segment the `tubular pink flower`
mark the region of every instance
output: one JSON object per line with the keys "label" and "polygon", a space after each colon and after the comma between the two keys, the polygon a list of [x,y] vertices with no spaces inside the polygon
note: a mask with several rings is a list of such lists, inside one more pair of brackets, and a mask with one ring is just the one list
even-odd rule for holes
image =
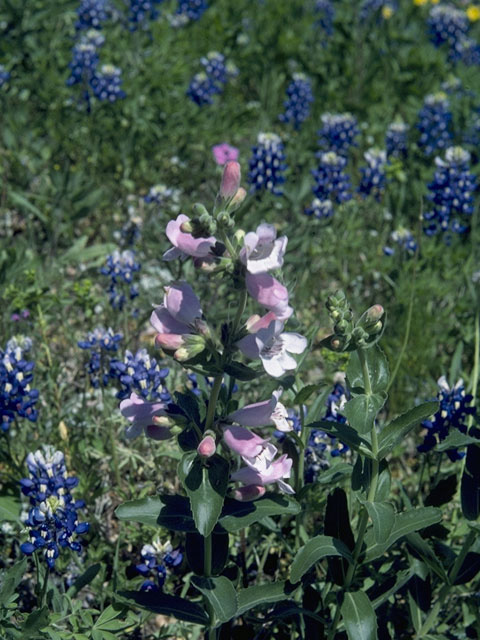
{"label": "tubular pink flower", "polygon": [[281,377],[286,371],[295,369],[297,365],[296,360],[289,353],[301,354],[307,346],[307,342],[306,338],[296,333],[282,333],[283,327],[283,322],[277,320],[271,322],[267,328],[260,329],[257,333],[246,336],[236,343],[243,354],[252,359],[259,357],[267,373],[273,377]]}
{"label": "tubular pink flower", "polygon": [[239,154],[239,150],[232,146],[227,143],[222,143],[212,147],[212,150],[215,161],[218,165],[223,165],[229,161],[234,161],[238,159]]}
{"label": "tubular pink flower", "polygon": [[239,163],[235,161],[230,161],[225,164],[219,194],[224,200],[229,200],[235,196],[240,186],[241,174],[241,168]]}
{"label": "tubular pink flower", "polygon": [[250,485],[235,489],[233,492],[233,496],[236,500],[244,502],[252,501],[261,497],[265,494],[266,490],[265,487],[257,485]]}
{"label": "tubular pink flower", "polygon": [[232,480],[240,482],[248,486],[252,485],[259,486],[264,486],[271,483],[276,483],[283,492],[293,494],[294,490],[282,479],[290,477],[292,464],[293,461],[285,454],[260,471],[250,466],[244,467],[232,474]]}
{"label": "tubular pink flower", "polygon": [[248,405],[232,413],[228,417],[230,420],[243,426],[258,427],[273,424],[282,432],[290,431],[294,428],[286,421],[287,413],[285,407],[278,401],[282,393],[281,389],[273,392],[270,400]]}
{"label": "tubular pink flower", "polygon": [[197,258],[206,258],[217,241],[215,237],[201,238],[194,238],[192,234],[183,232],[181,229],[182,224],[190,220],[187,215],[181,214],[175,220],[171,220],[167,225],[166,230],[167,237],[174,246],[163,255],[163,260],[172,260],[178,257],[189,256]]}
{"label": "tubular pink flower", "polygon": [[225,442],[231,450],[245,458],[254,458],[260,455],[268,443],[268,440],[264,439],[248,430],[243,427],[231,425],[224,428],[223,438]]}
{"label": "tubular pink flower", "polygon": [[154,424],[154,418],[160,416],[167,416],[166,407],[165,403],[159,402],[148,402],[133,392],[129,398],[123,400],[120,404],[120,410],[123,416],[132,423],[126,430],[126,438],[131,439],[136,438],[144,431],[147,436],[159,440],[169,439],[172,435],[168,427],[159,426]]}
{"label": "tubular pink flower", "polygon": [[289,296],[287,288],[272,276],[266,273],[252,274],[247,271],[246,278],[246,284],[248,292],[258,303],[274,312],[278,318],[283,319],[287,316],[291,315],[290,307],[288,306]]}
{"label": "tubular pink flower", "polygon": [[211,457],[215,453],[216,449],[216,444],[214,438],[210,435],[206,435],[202,440],[197,447],[197,451],[200,456],[207,458]]}
{"label": "tubular pink flower", "polygon": [[250,232],[245,235],[244,242],[244,247],[240,253],[240,259],[245,266],[250,274],[258,274],[265,273],[274,269],[278,269],[282,266],[288,240],[286,236],[276,239],[276,230],[274,226],[269,224],[262,224],[257,227],[256,232]]}
{"label": "tubular pink flower", "polygon": [[176,321],[189,325],[193,325],[196,319],[202,317],[202,311],[199,300],[193,290],[188,283],[182,281],[165,287],[164,306],[170,314]]}
{"label": "tubular pink flower", "polygon": [[175,351],[184,345],[185,341],[183,335],[173,334],[157,334],[155,341],[155,345],[160,348],[167,350]]}

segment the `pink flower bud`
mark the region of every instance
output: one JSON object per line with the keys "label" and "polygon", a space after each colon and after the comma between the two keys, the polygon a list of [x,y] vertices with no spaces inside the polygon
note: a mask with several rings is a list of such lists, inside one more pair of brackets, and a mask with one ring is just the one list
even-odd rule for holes
{"label": "pink flower bud", "polygon": [[384,314],[384,309],[381,305],[377,304],[371,307],[367,310],[366,315],[367,320],[374,323],[381,319]]}
{"label": "pink flower bud", "polygon": [[216,449],[216,445],[215,441],[213,437],[207,434],[202,440],[198,446],[197,451],[199,455],[205,458],[208,458],[215,454]]}
{"label": "pink flower bud", "polygon": [[237,489],[233,491],[233,496],[236,500],[241,501],[252,501],[261,497],[264,495],[266,490],[265,487],[258,485],[249,485]]}
{"label": "pink flower bud", "polygon": [[239,163],[235,161],[230,161],[225,165],[219,194],[225,200],[229,200],[235,196],[239,188],[241,176],[241,168]]}
{"label": "pink flower bud", "polygon": [[235,194],[228,206],[228,211],[231,212],[235,211],[242,203],[245,199],[247,194],[246,190],[242,187],[240,187]]}
{"label": "pink flower bud", "polygon": [[160,348],[167,350],[172,350],[174,351],[178,349],[184,344],[184,340],[182,335],[174,334],[168,334],[158,334],[155,339],[155,345]]}

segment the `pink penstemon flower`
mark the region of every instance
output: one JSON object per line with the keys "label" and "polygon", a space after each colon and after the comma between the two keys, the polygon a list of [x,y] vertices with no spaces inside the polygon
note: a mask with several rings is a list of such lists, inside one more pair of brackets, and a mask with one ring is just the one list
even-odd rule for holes
{"label": "pink penstemon flower", "polygon": [[288,289],[272,276],[267,273],[252,274],[247,271],[246,278],[246,285],[248,293],[260,304],[266,308],[274,312],[277,319],[284,320],[292,315],[293,309],[288,305],[289,299]]}
{"label": "pink penstemon flower", "polygon": [[233,198],[239,190],[241,177],[241,169],[239,163],[235,161],[230,161],[225,164],[220,188],[219,195],[223,200],[229,200]]}
{"label": "pink penstemon flower", "polygon": [[163,254],[163,259],[169,261],[180,257],[185,258],[189,256],[196,258],[205,259],[211,252],[216,243],[216,238],[212,236],[206,237],[194,238],[192,234],[182,230],[182,225],[188,224],[191,218],[181,213],[175,220],[171,220],[167,225],[166,230],[167,237],[174,246]]}
{"label": "pink penstemon flower", "polygon": [[257,274],[266,273],[272,270],[282,267],[287,244],[288,240],[286,236],[276,239],[276,228],[272,225],[263,223],[257,227],[256,232],[250,232],[245,235],[243,248],[240,252],[240,259],[245,266],[249,274]]}
{"label": "pink penstemon flower", "polygon": [[[297,365],[295,358],[289,353],[301,354],[307,346],[307,341],[305,337],[297,333],[289,332],[283,332],[283,322],[273,319],[266,328],[261,328],[257,331],[246,336],[236,343],[243,354],[249,358],[253,359],[260,358],[267,373],[273,377],[281,377],[286,371],[295,369]],[[260,321],[257,321],[253,326],[258,325]]]}
{"label": "pink penstemon flower", "polygon": [[240,482],[247,486],[264,486],[268,484],[275,483],[282,492],[290,494],[295,493],[292,487],[283,480],[290,478],[293,460],[285,454],[276,460],[270,461],[265,459],[257,460],[250,462],[246,460],[247,466],[240,469],[236,472],[232,474],[232,480]]}
{"label": "pink penstemon flower", "polygon": [[173,437],[169,427],[157,423],[163,418],[169,418],[166,409],[166,404],[162,402],[148,402],[133,392],[129,398],[123,400],[120,404],[120,410],[123,416],[132,423],[126,430],[125,436],[129,439],[134,439],[144,432],[147,437],[157,440],[164,440]]}
{"label": "pink penstemon flower", "polygon": [[212,151],[215,161],[219,165],[225,165],[229,161],[236,161],[239,156],[239,150],[235,147],[232,146],[227,143],[222,143],[212,147]]}
{"label": "pink penstemon flower", "polygon": [[272,424],[280,431],[285,432],[291,431],[293,428],[287,420],[287,411],[283,404],[279,401],[282,391],[278,390],[273,392],[270,400],[260,402],[248,405],[228,415],[228,419],[241,425],[249,427],[257,427]]}

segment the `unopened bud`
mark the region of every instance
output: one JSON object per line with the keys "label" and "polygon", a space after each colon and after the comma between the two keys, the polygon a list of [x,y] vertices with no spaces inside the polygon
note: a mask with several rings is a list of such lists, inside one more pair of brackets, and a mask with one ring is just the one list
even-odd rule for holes
{"label": "unopened bud", "polygon": [[215,454],[216,449],[216,445],[215,440],[211,435],[206,435],[202,440],[198,446],[197,451],[199,455],[205,458],[208,458]]}
{"label": "unopened bud", "polygon": [[180,230],[184,233],[192,233],[194,228],[190,220],[183,222],[180,226]]}
{"label": "unopened bud", "polygon": [[153,416],[152,419],[152,423],[158,426],[165,427],[172,427],[175,425],[175,421],[170,417],[166,415],[159,415],[157,416]]}
{"label": "unopened bud", "polygon": [[334,339],[331,341],[331,345],[332,349],[336,350],[340,349],[341,345],[341,344],[340,340],[336,339]]}
{"label": "unopened bud", "polygon": [[182,335],[178,334],[158,334],[155,339],[155,344],[156,346],[165,350],[171,350],[173,351],[178,349],[184,344],[184,340]]}
{"label": "unopened bud", "polygon": [[242,187],[240,187],[237,191],[235,195],[232,199],[228,206],[229,213],[230,212],[232,212],[239,208],[245,199],[247,194],[246,190]]}
{"label": "unopened bud", "polygon": [[202,336],[208,339],[212,336],[210,328],[207,323],[199,318],[196,318],[194,323],[195,327],[195,330]]}
{"label": "unopened bud", "polygon": [[264,495],[266,490],[264,486],[258,485],[250,485],[248,486],[241,487],[233,491],[233,496],[236,500],[244,502],[248,501],[252,501],[261,497]]}
{"label": "unopened bud", "polygon": [[226,162],[223,173],[219,195],[225,200],[230,200],[235,196],[240,186],[241,174],[241,168],[239,163],[235,161]]}
{"label": "unopened bud", "polygon": [[205,348],[205,341],[203,337],[198,335],[185,335],[184,345],[175,351],[174,356],[175,359],[181,362],[191,359],[202,352]]}
{"label": "unopened bud", "polygon": [[234,233],[234,237],[236,241],[239,245],[242,244],[245,236],[245,232],[243,229],[239,229]]}
{"label": "unopened bud", "polygon": [[194,203],[192,207],[193,212],[195,216],[200,218],[201,216],[206,214],[207,216],[211,216],[205,206],[201,203]]}
{"label": "unopened bud", "polygon": [[384,313],[384,309],[381,305],[377,304],[369,308],[366,312],[366,317],[369,321],[374,322],[378,321],[379,320],[383,317]]}

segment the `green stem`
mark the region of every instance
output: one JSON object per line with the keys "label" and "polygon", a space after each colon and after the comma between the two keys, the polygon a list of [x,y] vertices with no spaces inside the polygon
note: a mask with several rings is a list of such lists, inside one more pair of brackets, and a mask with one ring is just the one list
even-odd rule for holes
{"label": "green stem", "polygon": [[[480,360],[480,311],[477,309],[475,317],[475,341],[474,364],[473,370],[470,383],[471,387],[472,401],[472,406],[476,406],[476,399],[478,387]],[[468,419],[468,429],[473,425],[473,414],[471,414]]]}
{"label": "green stem", "polygon": [[114,473],[115,481],[118,489],[121,485],[121,479],[118,458],[118,454],[116,444],[116,437],[114,426],[112,419],[108,419],[108,425],[109,437],[111,446],[112,454],[112,458]]}
{"label": "green stem", "polygon": [[210,577],[212,569],[212,538],[211,534],[204,538],[204,573],[205,577]]}
{"label": "green stem", "polygon": [[453,566],[448,578],[448,582],[441,588],[437,602],[431,610],[422,626],[414,638],[414,640],[421,640],[438,621],[438,616],[442,606],[451,589],[461,567],[470,548],[475,540],[476,534],[475,530],[471,529],[465,540],[461,550]]}
{"label": "green stem", "polygon": [[398,373],[400,365],[406,350],[408,344],[411,327],[415,289],[416,272],[417,264],[417,258],[416,256],[413,275],[413,279],[411,287],[408,311],[405,333],[402,345],[398,356],[386,390],[388,392],[392,385]]}
{"label": "green stem", "polygon": [[234,319],[232,325],[232,336],[235,336],[238,330],[242,316],[245,310],[247,299],[248,294],[246,289],[243,289],[242,292]]}
{"label": "green stem", "polygon": [[49,570],[48,567],[45,567],[45,573],[44,580],[41,593],[40,594],[40,607],[41,609],[44,605],[45,598],[48,585]]}
{"label": "green stem", "polygon": [[[352,557],[352,561],[349,566],[345,580],[344,591],[347,592],[353,582],[358,561],[362,549],[369,518],[367,509],[364,507],[361,513],[358,530],[357,538]],[[378,451],[378,439],[375,424],[373,424],[371,431],[371,444],[373,456],[371,481],[367,497],[368,502],[374,502],[378,483],[379,470]],[[357,351],[362,369],[365,392],[370,395],[372,391],[364,350],[359,348]],[[328,640],[334,640],[341,613],[341,609],[339,603],[337,606],[331,629],[328,636]]]}
{"label": "green stem", "polygon": [[214,420],[216,406],[221,387],[222,382],[223,378],[223,373],[215,377],[213,385],[211,394],[209,400],[206,418],[205,425],[205,431],[211,428]]}

